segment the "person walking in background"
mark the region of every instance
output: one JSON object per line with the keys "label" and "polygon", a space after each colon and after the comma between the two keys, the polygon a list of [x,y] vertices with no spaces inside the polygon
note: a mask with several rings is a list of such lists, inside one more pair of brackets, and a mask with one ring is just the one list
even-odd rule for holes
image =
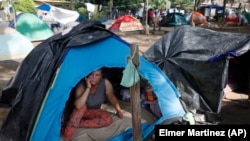
{"label": "person walking in background", "polygon": [[114,6],[113,13],[113,19],[115,19],[119,17],[119,10],[115,7]]}
{"label": "person walking in background", "polygon": [[148,25],[151,26],[152,25],[155,14],[154,10],[151,8],[150,8],[148,12]]}

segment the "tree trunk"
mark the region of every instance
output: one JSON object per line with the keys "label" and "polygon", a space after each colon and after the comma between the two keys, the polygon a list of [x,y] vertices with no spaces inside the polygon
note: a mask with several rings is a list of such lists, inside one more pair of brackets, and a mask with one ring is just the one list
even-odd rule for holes
{"label": "tree trunk", "polygon": [[225,19],[225,12],[227,0],[224,0],[223,3],[223,11],[222,18],[224,22]]}
{"label": "tree trunk", "polygon": [[113,12],[112,14],[113,10],[112,12],[113,6],[113,0],[110,0],[110,19],[113,19]]}

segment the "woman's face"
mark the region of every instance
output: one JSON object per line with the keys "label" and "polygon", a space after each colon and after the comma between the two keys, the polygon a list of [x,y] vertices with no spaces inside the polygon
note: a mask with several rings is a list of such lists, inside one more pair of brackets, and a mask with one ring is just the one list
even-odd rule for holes
{"label": "woman's face", "polygon": [[97,70],[93,72],[89,75],[88,79],[89,78],[91,84],[93,85],[98,84],[102,77],[102,71],[101,70]]}

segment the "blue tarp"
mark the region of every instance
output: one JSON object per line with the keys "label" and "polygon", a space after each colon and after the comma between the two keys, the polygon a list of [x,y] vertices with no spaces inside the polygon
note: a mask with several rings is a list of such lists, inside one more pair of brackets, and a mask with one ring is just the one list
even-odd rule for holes
{"label": "blue tarp", "polygon": [[38,5],[37,9],[45,11],[50,11],[51,7],[49,4],[43,4],[39,6]]}
{"label": "blue tarp", "polygon": [[223,10],[225,8],[222,6],[212,4],[208,5],[205,5],[200,7],[211,8],[211,9],[214,8],[217,10]]}

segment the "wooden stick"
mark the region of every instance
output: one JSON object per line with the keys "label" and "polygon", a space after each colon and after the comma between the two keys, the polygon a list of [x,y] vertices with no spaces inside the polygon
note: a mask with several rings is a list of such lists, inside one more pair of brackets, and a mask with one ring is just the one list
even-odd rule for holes
{"label": "wooden stick", "polygon": [[[130,101],[132,109],[132,118],[133,136],[133,141],[140,141],[142,140],[141,133],[141,111],[140,94],[140,80],[139,82],[134,85],[135,86],[130,87],[130,92],[131,96]],[[135,52],[135,54],[133,58],[132,57],[133,62],[137,69],[138,72],[139,70],[139,62],[138,60],[139,56],[138,45],[132,44],[131,47],[131,57],[134,52]]]}

